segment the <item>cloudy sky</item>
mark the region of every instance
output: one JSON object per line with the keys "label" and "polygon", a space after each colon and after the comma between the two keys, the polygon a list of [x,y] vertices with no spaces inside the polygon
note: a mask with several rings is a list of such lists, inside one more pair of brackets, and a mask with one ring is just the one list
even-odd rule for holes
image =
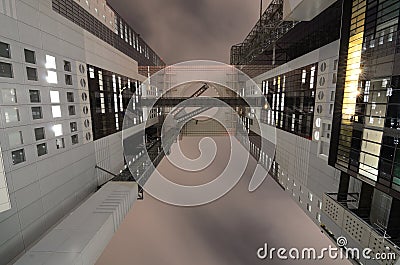
{"label": "cloudy sky", "polygon": [[[167,64],[171,64],[194,59],[209,59],[229,63],[229,52],[232,45],[242,42],[259,18],[260,0],[146,0],[107,0],[132,26],[163,59]],[[264,0],[264,9],[270,0]]]}

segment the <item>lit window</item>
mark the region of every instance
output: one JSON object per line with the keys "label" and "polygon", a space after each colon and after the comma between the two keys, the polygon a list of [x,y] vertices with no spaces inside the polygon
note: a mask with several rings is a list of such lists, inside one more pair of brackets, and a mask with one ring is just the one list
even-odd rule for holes
{"label": "lit window", "polygon": [[24,149],[20,149],[12,152],[12,157],[13,165],[19,164],[24,162],[26,161]]}
{"label": "lit window", "polygon": [[312,210],[311,209],[311,205],[309,204],[307,204],[307,209],[310,213]]}
{"label": "lit window", "polygon": [[46,62],[45,67],[48,69],[56,69],[56,61],[55,57],[50,55],[46,55]]}
{"label": "lit window", "polygon": [[39,103],[41,102],[40,95],[40,91],[38,90],[29,90],[30,98],[30,102],[33,103]]}
{"label": "lit window", "polygon": [[49,71],[51,70],[47,71],[47,82],[51,84],[56,84],[58,83],[57,72],[53,71]]}
{"label": "lit window", "polygon": [[61,149],[65,148],[65,143],[64,138],[59,138],[61,139],[56,139],[56,147],[57,149]]}
{"label": "lit window", "polygon": [[315,140],[317,140],[317,142],[320,138],[320,132],[319,131],[315,131],[314,136]]}
{"label": "lit window", "polygon": [[44,140],[45,138],[45,128],[43,127],[39,128],[35,128],[34,130],[35,136],[36,141]]}
{"label": "lit window", "polygon": [[5,118],[6,123],[9,123],[16,122],[20,121],[19,110],[16,108],[4,108]]}
{"label": "lit window", "polygon": [[71,122],[70,124],[70,128],[71,132],[76,132],[77,130],[77,123],[75,122]]}
{"label": "lit window", "polygon": [[28,80],[33,81],[38,81],[37,69],[36,68],[26,67],[27,75]]}
{"label": "lit window", "polygon": [[61,136],[63,135],[63,131],[62,124],[56,124],[58,125],[53,125],[53,127],[52,128],[55,135],[55,137]]}
{"label": "lit window", "polygon": [[52,106],[52,112],[53,118],[58,118],[62,117],[61,108],[62,107],[58,105],[56,106]]}
{"label": "lit window", "polygon": [[95,78],[95,75],[94,68],[90,67],[89,70],[89,76],[91,79]]}
{"label": "lit window", "polygon": [[25,61],[25,62],[33,64],[36,64],[36,61],[35,52],[27,49],[24,49]]}
{"label": "lit window", "polygon": [[313,201],[313,195],[314,194],[310,193],[308,195],[309,200],[312,201]]}
{"label": "lit window", "polygon": [[59,91],[50,91],[50,95],[51,103],[60,103],[60,100]]}
{"label": "lit window", "polygon": [[32,116],[33,120],[42,119],[43,117],[42,112],[42,108],[40,107],[33,107],[31,108],[32,112]]}
{"label": "lit window", "polygon": [[321,118],[317,118],[315,122],[316,127],[319,128],[321,127]]}
{"label": "lit window", "polygon": [[18,131],[16,132],[8,133],[9,143],[10,147],[13,147],[24,144],[23,143],[23,138],[22,131]]}
{"label": "lit window", "polygon": [[10,47],[10,45],[6,43],[2,42],[0,42],[0,57],[9,58],[11,58]]}
{"label": "lit window", "polygon": [[13,73],[12,64],[8,63],[0,62],[0,77],[9,78],[13,78]]}
{"label": "lit window", "polygon": [[3,104],[12,104],[17,103],[17,100],[16,89],[12,88],[3,88],[2,90],[2,94]]}
{"label": "lit window", "polygon": [[39,157],[47,154],[47,147],[46,143],[42,143],[42,144],[37,145],[37,153]]}

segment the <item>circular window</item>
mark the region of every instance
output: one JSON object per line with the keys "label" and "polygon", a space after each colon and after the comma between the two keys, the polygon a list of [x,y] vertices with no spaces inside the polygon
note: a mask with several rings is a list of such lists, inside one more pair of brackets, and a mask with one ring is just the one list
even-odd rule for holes
{"label": "circular window", "polygon": [[320,138],[320,132],[319,131],[315,131],[314,136],[315,140],[319,140]]}
{"label": "circular window", "polygon": [[323,110],[322,105],[318,105],[317,108],[317,113],[321,114]]}
{"label": "circular window", "polygon": [[86,136],[86,140],[89,140],[87,141],[91,140],[91,133],[89,132],[87,133],[86,134],[85,138]]}
{"label": "circular window", "polygon": [[86,106],[83,107],[83,112],[84,114],[88,114],[88,107]]}
{"label": "circular window", "polygon": [[321,100],[324,98],[324,92],[322,91],[321,90],[318,94],[318,99]]}
{"label": "circular window", "polygon": [[325,71],[327,67],[326,63],[324,62],[323,62],[320,67],[321,72],[325,72]]}
{"label": "circular window", "polygon": [[84,74],[85,72],[85,68],[81,63],[79,66],[79,70],[81,74]]}
{"label": "circular window", "polygon": [[85,79],[81,79],[80,82],[81,85],[84,89],[86,87],[86,83]]}
{"label": "circular window", "polygon": [[319,84],[320,86],[324,86],[326,81],[325,77],[321,77],[319,80]]}
{"label": "circular window", "polygon": [[89,120],[86,119],[84,122],[84,125],[87,129],[90,125],[90,124]]}
{"label": "circular window", "polygon": [[87,101],[87,95],[84,91],[82,94],[82,99],[83,101]]}
{"label": "circular window", "polygon": [[317,118],[315,122],[315,126],[318,128],[322,127],[321,126],[321,118]]}

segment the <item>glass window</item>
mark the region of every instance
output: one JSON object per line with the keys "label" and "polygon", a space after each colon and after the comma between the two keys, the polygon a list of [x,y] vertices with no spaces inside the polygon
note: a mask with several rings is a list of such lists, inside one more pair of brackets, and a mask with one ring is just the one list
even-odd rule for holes
{"label": "glass window", "polygon": [[38,90],[29,90],[30,96],[30,102],[33,103],[40,103],[41,101],[40,95],[40,91]]}
{"label": "glass window", "polygon": [[36,141],[44,140],[45,138],[45,128],[43,127],[39,128],[35,128],[34,130],[35,136]]}
{"label": "glass window", "polygon": [[35,52],[27,49],[24,49],[25,58],[25,62],[33,64],[36,64],[36,61]]}
{"label": "glass window", "polygon": [[55,57],[50,55],[46,55],[46,62],[45,67],[48,69],[56,69],[56,61]]}
{"label": "glass window", "polygon": [[5,117],[6,123],[9,123],[16,122],[20,121],[19,111],[18,108],[4,108]]}
{"label": "glass window", "polygon": [[74,102],[74,93],[72,92],[67,92],[67,101],[70,102]]}
{"label": "glass window", "polygon": [[10,45],[6,43],[2,42],[0,42],[0,57],[9,58],[11,58],[10,47]]}
{"label": "glass window", "polygon": [[80,143],[79,142],[79,140],[78,135],[73,135],[71,136],[72,144],[73,145]]}
{"label": "glass window", "polygon": [[18,149],[20,150],[13,151],[12,154],[12,160],[14,165],[22,163],[26,161],[24,149]]}
{"label": "glass window", "polygon": [[38,81],[37,69],[36,68],[26,67],[27,75],[28,80],[34,81]]}
{"label": "glass window", "polygon": [[12,64],[1,62],[0,63],[0,77],[11,78],[13,78],[13,75]]}
{"label": "glass window", "polygon": [[54,125],[52,128],[55,135],[55,137],[57,137],[63,135],[63,131],[62,124],[56,124],[58,125]]}
{"label": "glass window", "polygon": [[52,112],[53,118],[58,118],[62,117],[61,108],[62,107],[58,105],[56,106],[52,106]]}
{"label": "glass window", "polygon": [[76,114],[75,107],[76,106],[68,106],[69,115],[71,116]]}
{"label": "glass window", "polygon": [[57,72],[53,71],[49,71],[51,70],[47,71],[47,82],[51,84],[57,84],[58,82]]}
{"label": "glass window", "polygon": [[13,147],[24,144],[23,143],[23,138],[22,131],[18,131],[16,132],[8,133],[9,141],[10,148],[11,147]]}
{"label": "glass window", "polygon": [[56,139],[56,147],[57,149],[61,149],[65,148],[65,143],[64,138],[59,138],[61,139]]}
{"label": "glass window", "polygon": [[32,110],[32,114],[33,120],[42,119],[43,117],[42,112],[42,108],[40,107],[32,107],[31,110]]}
{"label": "glass window", "polygon": [[75,122],[71,122],[70,125],[71,132],[76,132],[77,130],[77,123]]}
{"label": "glass window", "polygon": [[65,75],[65,81],[66,85],[72,85],[73,84],[72,80],[72,76],[70,75]]}
{"label": "glass window", "polygon": [[64,71],[71,72],[71,62],[64,60]]}
{"label": "glass window", "polygon": [[16,89],[12,88],[3,88],[2,91],[3,104],[12,104],[17,103],[17,100]]}
{"label": "glass window", "polygon": [[59,91],[50,91],[50,97],[51,103],[60,103],[60,100]]}
{"label": "glass window", "polygon": [[47,154],[47,147],[46,143],[42,143],[42,144],[37,145],[37,153],[39,157]]}

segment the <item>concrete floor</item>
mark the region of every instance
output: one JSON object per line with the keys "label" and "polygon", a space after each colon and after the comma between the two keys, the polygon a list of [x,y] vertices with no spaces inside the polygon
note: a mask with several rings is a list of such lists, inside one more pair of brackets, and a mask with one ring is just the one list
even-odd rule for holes
{"label": "concrete floor", "polygon": [[[226,265],[279,264],[352,264],[348,261],[326,259],[321,261],[267,260],[259,260],[256,255],[257,249],[267,243],[271,247],[301,248],[308,247],[314,247],[318,250],[328,246],[332,243],[295,203],[271,178],[267,178],[260,188],[253,193],[249,193],[248,186],[251,176],[251,169],[255,164],[255,160],[251,159],[250,164],[241,180],[235,188],[222,198],[214,202],[203,206],[186,208],[172,206],[161,202],[146,194],[144,201],[137,201],[99,259],[96,265],[188,265]],[[216,177],[223,169],[229,156],[229,143],[226,137],[213,137],[218,147],[216,157],[217,163],[213,163],[205,169],[199,172],[188,172],[180,170],[165,159],[161,163],[158,168],[167,178],[181,184],[196,183],[204,183]],[[200,139],[191,137],[184,137],[181,143],[182,150],[188,158],[196,158],[201,153],[194,147]]]}

